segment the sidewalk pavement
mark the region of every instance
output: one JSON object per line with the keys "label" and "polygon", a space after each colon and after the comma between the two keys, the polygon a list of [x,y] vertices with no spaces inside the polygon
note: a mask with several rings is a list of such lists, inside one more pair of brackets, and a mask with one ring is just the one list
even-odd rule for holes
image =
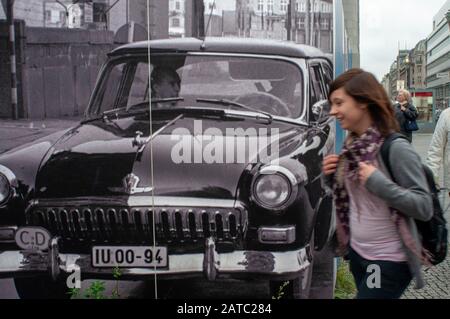
{"label": "sidewalk pavement", "polygon": [[78,117],[76,118],[52,119],[37,120],[35,119],[22,119],[18,120],[0,119],[0,154],[18,146],[23,145],[61,130],[76,126],[82,118]]}
{"label": "sidewalk pavement", "polygon": [[[418,290],[414,290],[414,283],[412,283],[403,296],[402,299],[450,299],[450,252],[449,252],[445,261],[438,265],[424,270],[425,277],[427,284],[425,288]],[[415,134],[413,137],[413,145],[417,152],[421,157],[423,162],[425,162],[427,156],[428,148],[433,134]],[[447,221],[447,227],[450,227],[450,211],[445,212],[445,217]]]}
{"label": "sidewalk pavement", "polygon": [[63,129],[71,127],[77,124],[82,118],[81,116],[79,117],[70,117],[59,119],[21,119],[17,120],[5,119],[0,119],[0,128],[23,128],[36,130],[55,129]]}

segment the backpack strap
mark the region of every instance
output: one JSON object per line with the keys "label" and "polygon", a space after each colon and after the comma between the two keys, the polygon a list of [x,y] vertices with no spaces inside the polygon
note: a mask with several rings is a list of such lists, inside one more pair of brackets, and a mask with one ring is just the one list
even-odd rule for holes
{"label": "backpack strap", "polygon": [[381,156],[383,161],[391,176],[394,181],[394,176],[392,173],[391,166],[389,161],[389,157],[390,147],[393,141],[401,138],[407,140],[407,139],[403,134],[397,133],[393,133],[386,137],[380,149]]}

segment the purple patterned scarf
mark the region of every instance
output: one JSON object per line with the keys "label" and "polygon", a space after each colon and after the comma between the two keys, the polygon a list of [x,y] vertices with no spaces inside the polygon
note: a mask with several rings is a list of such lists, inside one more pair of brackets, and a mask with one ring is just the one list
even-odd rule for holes
{"label": "purple patterned scarf", "polygon": [[[350,134],[346,141],[342,151],[336,172],[334,176],[333,185],[334,196],[336,208],[336,231],[338,242],[338,255],[345,255],[349,244],[350,235],[349,216],[350,199],[345,184],[345,175],[348,175],[351,180],[358,181],[359,162],[367,162],[373,165],[384,141],[384,139],[377,128],[371,127],[364,134],[358,137],[354,134]],[[423,263],[427,264],[428,254],[424,251],[420,252],[407,224],[407,220],[404,215],[392,208],[390,210],[392,219],[395,224],[403,242],[413,253],[421,259]]]}

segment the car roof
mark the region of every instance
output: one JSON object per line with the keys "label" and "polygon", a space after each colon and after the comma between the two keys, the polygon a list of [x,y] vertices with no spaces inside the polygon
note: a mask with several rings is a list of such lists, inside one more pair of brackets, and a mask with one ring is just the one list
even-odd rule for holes
{"label": "car roof", "polygon": [[264,39],[246,38],[218,37],[208,37],[204,39],[194,38],[185,38],[169,39],[145,41],[137,42],[121,46],[112,51],[108,56],[119,56],[124,54],[143,53],[147,53],[149,43],[151,52],[177,52],[181,53],[190,52],[236,53],[266,55],[277,55],[300,58],[325,58],[329,60],[329,55],[314,47],[286,41]]}

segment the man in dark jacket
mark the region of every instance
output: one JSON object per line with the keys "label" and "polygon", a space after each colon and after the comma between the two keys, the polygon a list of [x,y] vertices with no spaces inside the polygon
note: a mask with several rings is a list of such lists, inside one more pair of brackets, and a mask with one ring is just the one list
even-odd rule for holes
{"label": "man in dark jacket", "polygon": [[400,132],[406,136],[411,143],[412,141],[412,131],[406,129],[406,120],[414,121],[417,119],[418,115],[417,109],[414,106],[410,101],[411,99],[410,93],[406,90],[400,90],[397,97],[397,102],[394,106],[395,115],[400,127]]}

